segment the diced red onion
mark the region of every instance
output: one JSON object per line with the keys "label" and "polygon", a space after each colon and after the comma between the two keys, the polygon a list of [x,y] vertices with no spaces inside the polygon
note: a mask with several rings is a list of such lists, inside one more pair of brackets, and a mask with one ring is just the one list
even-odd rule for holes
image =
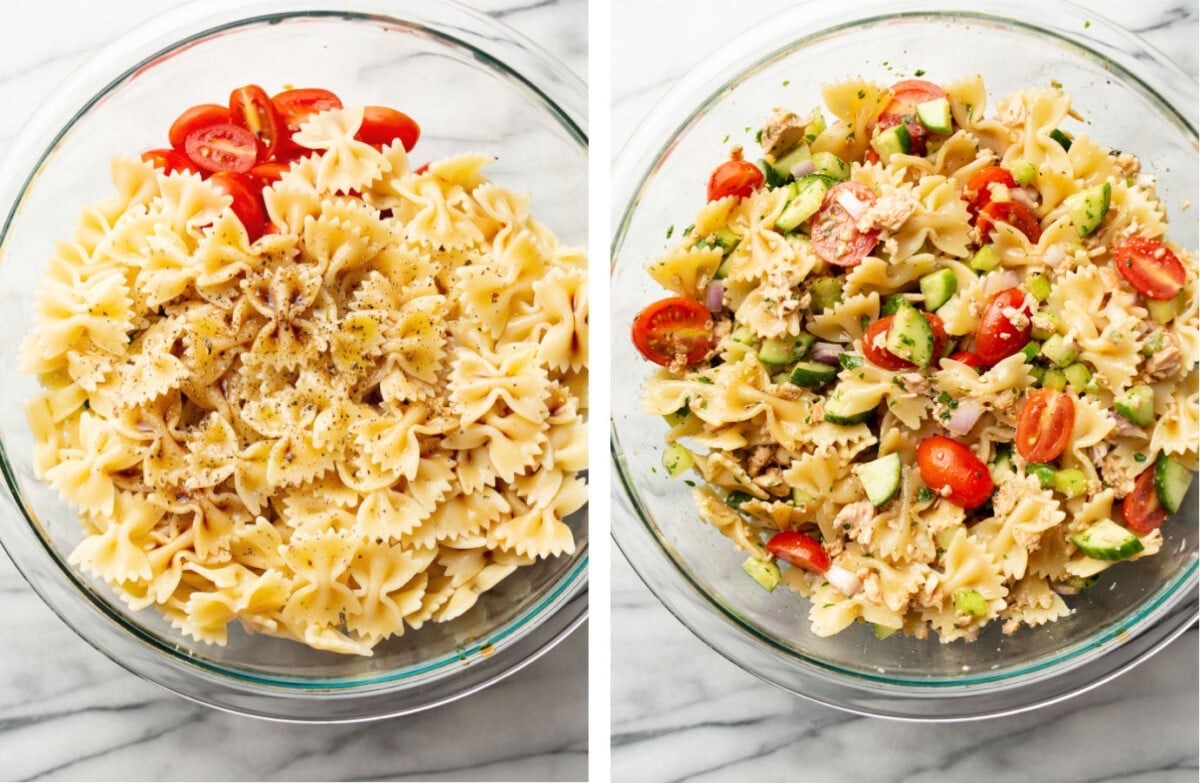
{"label": "diced red onion", "polygon": [[862,588],[861,580],[854,574],[846,569],[836,566],[832,566],[826,571],[824,575],[828,582],[836,588],[846,596],[852,596],[859,592]]}
{"label": "diced red onion", "polygon": [[837,203],[842,206],[851,217],[856,221],[867,210],[867,204],[858,200],[850,190],[839,190],[836,197]]}
{"label": "diced red onion", "polygon": [[951,417],[947,421],[945,427],[949,432],[959,436],[964,435],[972,430],[984,412],[982,406],[971,400],[964,400],[959,402],[958,407],[953,410]]}
{"label": "diced red onion", "polygon": [[795,178],[797,178],[815,173],[816,167],[812,160],[802,160],[795,164],[790,170],[791,175]]}
{"label": "diced red onion", "polygon": [[1021,282],[1015,271],[1006,269],[989,274],[984,284],[984,293],[989,296],[1004,290],[1017,287]]}
{"label": "diced red onion", "polygon": [[844,351],[845,346],[837,343],[827,342],[815,342],[812,347],[809,354],[809,359],[818,362],[835,366],[839,364],[838,356]]}
{"label": "diced red onion", "polygon": [[708,286],[706,290],[705,301],[706,307],[710,312],[715,313],[719,312],[723,309],[724,287],[719,281],[713,281]]}

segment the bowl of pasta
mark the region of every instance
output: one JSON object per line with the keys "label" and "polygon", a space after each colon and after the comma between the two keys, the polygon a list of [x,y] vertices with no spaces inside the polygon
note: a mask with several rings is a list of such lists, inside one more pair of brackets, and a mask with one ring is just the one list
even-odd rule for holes
{"label": "bowl of pasta", "polygon": [[0,233],[0,295],[14,323],[0,354],[4,375],[0,454],[6,486],[0,540],[33,589],[86,641],[137,675],[205,704],[254,716],[297,721],[347,721],[410,713],[469,694],[532,662],[586,618],[587,488],[586,90],[576,76],[534,44],[485,15],[448,3],[362,1],[345,5],[272,1],[189,5],[139,27],[102,52],[50,97],[10,149],[2,177],[5,222]]}
{"label": "bowl of pasta", "polygon": [[1196,82],[1132,34],[1068,4],[904,2],[843,5],[815,1],[739,37],[676,87],[635,134],[618,161],[612,263],[614,376],[637,380],[613,387],[611,441],[617,485],[613,536],[632,566],[670,610],[712,648],[760,678],[802,696],[859,713],[915,720],[962,720],[1030,709],[1102,684],[1179,636],[1197,617],[1197,224],[1187,211],[1197,198]]}

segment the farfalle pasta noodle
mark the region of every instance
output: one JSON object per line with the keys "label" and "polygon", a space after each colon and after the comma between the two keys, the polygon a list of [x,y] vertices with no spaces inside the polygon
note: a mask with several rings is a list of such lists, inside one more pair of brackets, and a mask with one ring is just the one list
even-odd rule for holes
{"label": "farfalle pasta noodle", "polygon": [[309,152],[262,193],[272,231],[252,242],[224,192],[191,171],[167,173],[145,162],[116,158],[111,165],[116,196],[83,212],[75,240],[59,243],[37,296],[35,328],[22,345],[24,370],[38,374],[44,388],[26,407],[36,441],[35,472],[79,509],[84,535],[69,561],[108,582],[133,609],[158,608],[183,634],[223,645],[231,623],[335,652],[368,655],[377,643],[428,622],[450,622],[516,569],[576,550],[568,518],[585,504],[587,339],[587,272],[584,251],[564,246],[530,214],[529,198],[485,179],[488,155],[460,154],[415,174],[399,141],[379,149],[354,139],[364,111],[347,107],[313,114],[293,139]]}

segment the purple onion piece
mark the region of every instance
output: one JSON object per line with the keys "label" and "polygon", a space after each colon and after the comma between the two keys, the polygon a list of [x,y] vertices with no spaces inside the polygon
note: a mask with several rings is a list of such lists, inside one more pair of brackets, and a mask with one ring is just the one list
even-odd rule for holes
{"label": "purple onion piece", "polygon": [[706,290],[705,299],[706,308],[713,313],[718,313],[723,309],[724,287],[719,281],[713,281],[708,286]]}
{"label": "purple onion piece", "polygon": [[840,190],[835,197],[838,204],[844,208],[851,218],[858,220],[867,209],[868,205],[860,200],[851,192],[847,190]]}
{"label": "purple onion piece", "polygon": [[844,346],[837,343],[827,342],[815,342],[812,346],[808,358],[813,361],[836,366],[840,363],[838,357],[840,353],[844,352]]}
{"label": "purple onion piece", "polygon": [[945,425],[946,429],[953,434],[961,436],[971,431],[985,411],[982,406],[972,400],[966,400],[960,402]]}
{"label": "purple onion piece", "polygon": [[797,163],[790,169],[790,173],[794,178],[798,178],[815,173],[817,169],[815,163],[811,160],[802,160]]}

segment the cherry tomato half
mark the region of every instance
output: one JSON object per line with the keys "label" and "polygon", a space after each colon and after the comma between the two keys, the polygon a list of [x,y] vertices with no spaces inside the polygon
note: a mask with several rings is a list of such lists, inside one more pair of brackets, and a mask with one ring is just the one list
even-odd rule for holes
{"label": "cherry tomato half", "polygon": [[197,165],[209,172],[230,171],[241,173],[247,172],[256,163],[258,152],[258,142],[250,131],[231,123],[200,127],[189,134],[185,142],[185,149],[188,157]]}
{"label": "cherry tomato half", "polygon": [[632,340],[640,352],[649,360],[667,367],[680,356],[688,366],[701,361],[713,347],[713,324],[711,315],[701,302],[682,297],[670,297],[653,303],[641,311],[632,325]]}
{"label": "cherry tomato half", "polygon": [[261,198],[261,189],[248,175],[225,171],[215,173],[209,181],[233,198],[231,208],[245,228],[251,242],[255,241],[263,234],[265,222],[265,212]]}
{"label": "cherry tomato half", "polygon": [[711,202],[729,196],[744,198],[752,194],[764,181],[764,176],[761,170],[754,164],[744,160],[728,160],[718,166],[711,174],[707,190],[707,200]]}
{"label": "cherry tomato half", "polygon": [[976,353],[968,351],[959,351],[950,355],[948,359],[964,364],[977,370],[984,368],[986,364]]}
{"label": "cherry tomato half", "polygon": [[929,488],[940,496],[965,509],[973,509],[984,503],[995,489],[987,466],[964,445],[946,436],[935,435],[924,439],[917,447],[917,463],[922,479]]}
{"label": "cherry tomato half", "polygon": [[281,134],[285,132],[282,122],[270,98],[262,88],[256,85],[248,85],[236,89],[231,93],[229,101],[229,114],[233,123],[250,131],[259,143],[259,160],[269,160],[275,153]]}
{"label": "cherry tomato half", "polygon": [[195,130],[213,125],[225,124],[231,122],[229,108],[216,104],[201,104],[185,110],[172,124],[168,133],[168,139],[171,147],[181,151],[185,149],[186,138]]}
{"label": "cherry tomato half", "polygon": [[856,220],[840,201],[844,199],[852,199],[861,203],[864,209],[875,203],[877,197],[870,187],[859,182],[847,181],[836,184],[827,192],[821,207],[811,220],[811,239],[814,251],[825,261],[836,266],[854,267],[877,246],[880,232],[877,228],[866,232],[859,231]]}
{"label": "cherry tomato half", "polygon": [[266,162],[257,164],[250,169],[248,173],[249,177],[257,183],[260,188],[264,188],[269,187],[279,180],[290,168],[289,164],[280,162]]}
{"label": "cherry tomato half", "polygon": [[992,365],[1020,351],[1029,341],[1032,328],[1030,320],[1032,312],[1026,301],[1026,292],[1016,288],[1010,288],[999,292],[991,299],[981,316],[975,338],[974,351],[985,364]]}
{"label": "cherry tomato half", "polygon": [[771,555],[799,568],[818,573],[825,573],[831,565],[831,559],[819,542],[811,536],[793,531],[784,531],[774,535],[765,546]]}
{"label": "cherry tomato half", "polygon": [[141,160],[151,163],[156,168],[161,169],[167,174],[186,171],[202,173],[199,168],[183,153],[174,149],[160,148],[144,152],[141,156]]}
{"label": "cherry tomato half", "polygon": [[274,95],[271,99],[283,126],[283,132],[275,153],[278,160],[290,160],[307,154],[309,151],[295,144],[291,138],[311,114],[334,109],[342,109],[343,105],[338,96],[327,90],[316,88],[303,88],[284,91]]}
{"label": "cherry tomato half", "polygon": [[1027,397],[1020,414],[1014,443],[1019,454],[1029,462],[1046,463],[1056,460],[1066,449],[1072,436],[1075,414],[1074,400],[1071,395],[1046,388],[1035,391]]}
{"label": "cherry tomato half", "polygon": [[993,165],[980,170],[969,179],[963,194],[968,203],[968,211],[973,215],[977,215],[982,208],[992,200],[990,186],[994,184],[1002,184],[1009,188],[1016,188],[1016,182],[1011,173],[1007,169]]}
{"label": "cherry tomato half", "polygon": [[[864,356],[875,365],[887,370],[914,369],[916,365],[895,355],[883,345],[895,316],[889,315],[874,322],[865,332],[862,339]],[[935,358],[940,357],[948,339],[943,320],[934,313],[922,313],[932,328],[934,345],[933,350]]]}
{"label": "cherry tomato half", "polygon": [[1020,202],[1008,201],[989,201],[980,208],[976,223],[981,237],[986,241],[996,223],[1001,222],[1009,224],[1024,234],[1030,241],[1036,243],[1041,237],[1041,227],[1039,222],[1028,208]]}
{"label": "cherry tomato half", "polygon": [[379,148],[392,143],[397,139],[401,141],[406,152],[412,151],[420,136],[420,129],[416,121],[402,112],[387,107],[377,106],[365,106],[363,121],[355,136],[358,140]]}
{"label": "cherry tomato half", "polygon": [[1123,499],[1121,509],[1127,528],[1140,535],[1145,535],[1160,527],[1169,517],[1168,512],[1161,506],[1154,483],[1155,467],[1149,467],[1136,478],[1133,491]]}
{"label": "cherry tomato half", "polygon": [[1114,250],[1114,262],[1121,275],[1140,293],[1148,299],[1169,300],[1178,294],[1186,281],[1186,270],[1177,256],[1159,240],[1135,236],[1123,240]]}

